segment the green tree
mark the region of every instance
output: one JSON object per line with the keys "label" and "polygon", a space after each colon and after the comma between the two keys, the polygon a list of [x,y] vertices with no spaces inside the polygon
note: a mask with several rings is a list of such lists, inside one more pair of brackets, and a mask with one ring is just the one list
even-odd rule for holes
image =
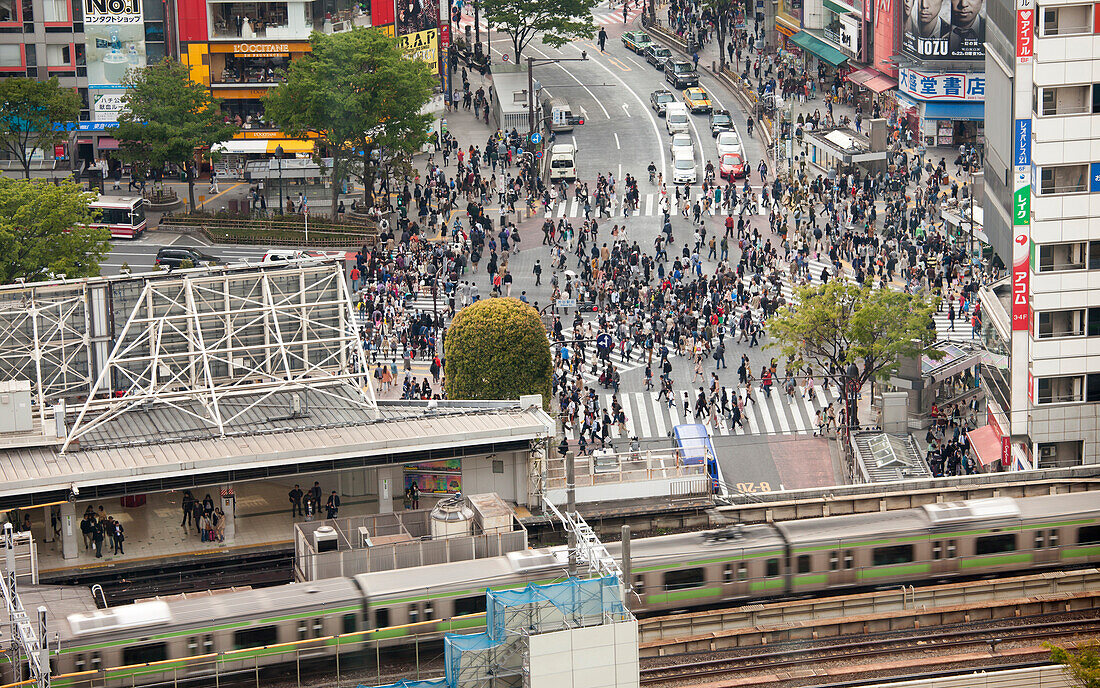
{"label": "green tree", "polygon": [[575,38],[592,38],[596,31],[591,19],[591,12],[597,0],[482,0],[482,8],[488,24],[507,33],[511,39],[516,64],[520,63],[522,52],[539,33],[544,44],[559,48]]}
{"label": "green tree", "polygon": [[373,201],[373,186],[378,171],[413,153],[426,143],[431,117],[420,111],[431,98],[434,80],[425,61],[406,59],[395,40],[377,29],[357,28],[351,31],[330,35],[315,33],[311,36],[311,52],[292,62],[286,74],[287,79],[264,98],[265,115],[290,136],[301,137],[314,132],[333,157],[331,210],[335,218],[341,179],[349,175],[359,178],[365,187],[364,199],[369,206]]}
{"label": "green tree", "polygon": [[1096,641],[1089,641],[1079,646],[1075,652],[1047,643],[1046,645],[1051,651],[1051,662],[1061,665],[1071,681],[1082,688],[1100,688],[1100,644]]}
{"label": "green tree", "polygon": [[72,180],[62,180],[55,184],[45,180],[20,180],[0,177],[0,283],[7,284],[19,279],[38,281],[50,279],[54,274],[71,278],[99,275],[99,262],[110,250],[110,232],[104,228],[93,228],[88,225],[95,219],[95,212],[88,207],[95,197],[94,193],[85,192]]}
{"label": "green tree", "polygon": [[[836,383],[842,384],[845,371],[854,363],[857,373],[854,379],[859,389],[870,379],[884,380],[896,371],[900,357],[928,355],[938,360],[944,353],[930,347],[937,338],[932,319],[939,298],[909,294],[889,289],[877,289],[841,279],[834,279],[824,285],[795,288],[795,302],[783,308],[768,320],[767,327],[775,341],[769,346],[777,346],[789,358],[807,363],[819,370],[832,371]],[[853,406],[851,423],[859,424]]]}
{"label": "green tree", "polygon": [[706,6],[713,12],[716,29],[716,35],[719,58],[719,68],[724,69],[726,65],[726,54],[725,45],[730,26],[730,12],[734,5],[734,0],[710,0]]}
{"label": "green tree", "polygon": [[68,134],[64,125],[77,120],[80,108],[80,98],[73,89],[60,87],[56,76],[44,82],[29,78],[18,77],[0,80],[0,146],[19,160],[23,167],[25,178],[30,179],[30,165],[33,149],[40,148],[45,156],[53,156],[53,146],[66,142]]}
{"label": "green tree", "polygon": [[446,386],[448,399],[481,399],[514,400],[525,394],[542,394],[544,407],[549,405],[551,390],[551,357],[548,339],[539,315],[531,306],[513,298],[492,298],[479,301],[459,311],[446,334]]}
{"label": "green tree", "polygon": [[212,98],[204,86],[191,80],[186,66],[176,61],[166,59],[140,70],[131,70],[126,79],[127,92],[123,98],[124,110],[120,116],[116,136],[120,143],[120,155],[125,160],[151,170],[159,170],[167,163],[175,164],[186,171],[190,207],[196,209],[194,189],[196,156],[233,136],[237,129],[235,125],[225,123],[218,100]]}

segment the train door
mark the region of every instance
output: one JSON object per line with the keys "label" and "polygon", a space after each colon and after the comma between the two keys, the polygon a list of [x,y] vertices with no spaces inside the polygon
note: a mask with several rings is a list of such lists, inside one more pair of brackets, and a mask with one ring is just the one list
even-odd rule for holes
{"label": "train door", "polygon": [[837,540],[832,548],[827,551],[827,560],[824,564],[828,573],[827,574],[828,588],[850,586],[857,584],[856,574],[855,551],[851,546],[841,540]]}

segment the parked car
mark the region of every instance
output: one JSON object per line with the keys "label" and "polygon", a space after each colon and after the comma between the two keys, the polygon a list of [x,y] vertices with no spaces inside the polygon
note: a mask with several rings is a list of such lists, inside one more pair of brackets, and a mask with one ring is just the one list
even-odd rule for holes
{"label": "parked car", "polygon": [[189,261],[195,267],[218,265],[225,264],[222,260],[214,256],[202,252],[195,248],[187,247],[173,246],[159,249],[153,265],[166,267],[170,269],[178,268],[185,261]]}
{"label": "parked car", "polygon": [[728,131],[734,129],[732,118],[728,110],[720,109],[714,109],[709,118],[709,127],[713,136],[717,136],[720,131]]}
{"label": "parked car", "polygon": [[650,100],[651,106],[658,116],[665,116],[667,104],[675,102],[675,96],[669,91],[665,89],[659,89],[652,92],[650,96]]}
{"label": "parked car", "polygon": [[665,62],[664,69],[665,79],[677,89],[683,89],[692,86],[698,86],[698,77],[691,62],[683,60],[670,59]]}
{"label": "parked car", "polygon": [[670,49],[666,47],[653,44],[646,48],[643,54],[648,63],[654,65],[659,70],[663,69],[665,62],[673,57],[672,53]]}
{"label": "parked car", "polygon": [[630,50],[640,54],[649,46],[653,43],[652,39],[643,31],[627,31],[622,36],[622,41],[624,46]]}

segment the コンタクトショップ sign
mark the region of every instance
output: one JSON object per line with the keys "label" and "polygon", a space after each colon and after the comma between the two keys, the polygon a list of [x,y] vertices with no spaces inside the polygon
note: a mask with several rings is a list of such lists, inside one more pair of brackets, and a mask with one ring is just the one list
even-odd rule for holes
{"label": "\u30b3\u30f3\u30bf\u30af\u30c8\u30b7\u30e7\u30c3\u30d7 sign", "polygon": [[133,24],[142,22],[141,0],[84,0],[84,24]]}

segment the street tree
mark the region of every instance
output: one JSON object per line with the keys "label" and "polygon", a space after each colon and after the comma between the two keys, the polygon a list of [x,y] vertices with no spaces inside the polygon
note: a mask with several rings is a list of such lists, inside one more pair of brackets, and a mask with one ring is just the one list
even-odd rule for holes
{"label": "street tree", "polygon": [[551,357],[548,339],[539,315],[533,307],[514,298],[492,298],[479,301],[459,311],[447,332],[445,343],[446,358],[445,365],[447,398],[452,399],[482,399],[515,400],[522,395],[541,393],[544,407],[548,407],[551,390]]}
{"label": "street tree", "polygon": [[734,6],[734,0],[709,0],[707,6],[714,15],[714,21],[716,29],[716,35],[719,58],[719,68],[724,69],[726,65],[726,41],[731,25],[731,11]]}
{"label": "street tree", "polygon": [[1047,643],[1046,645],[1051,651],[1051,662],[1062,665],[1065,673],[1073,684],[1082,688],[1100,688],[1100,644],[1095,641],[1088,641],[1077,646],[1075,651]]}
{"label": "street tree", "polygon": [[69,136],[65,124],[77,121],[80,108],[80,98],[73,89],[60,87],[56,76],[44,81],[21,77],[13,77],[0,80],[0,146],[18,160],[23,168],[25,178],[30,179],[30,162],[34,149],[41,149],[44,155],[51,156],[55,145],[63,144]]}
{"label": "street tree", "polygon": [[591,20],[591,12],[597,0],[482,0],[483,12],[489,25],[508,34],[512,44],[516,64],[520,64],[522,52],[539,33],[543,43],[558,49],[575,38],[593,38],[596,30]]}
{"label": "street tree", "polygon": [[[788,358],[808,364],[822,371],[840,386],[854,378],[857,393],[869,380],[886,380],[894,373],[901,358],[928,355],[935,359],[942,358],[942,352],[931,347],[937,337],[932,318],[938,306],[938,297],[915,295],[890,289],[878,289],[842,279],[834,279],[823,285],[795,288],[793,303],[782,308],[768,320],[767,328],[774,341],[770,346],[778,347]],[[849,423],[859,425],[853,404]],[[855,375],[849,379],[848,370],[854,370]]]}
{"label": "street tree", "polygon": [[121,157],[128,162],[152,170],[161,170],[167,162],[183,169],[187,179],[190,208],[196,209],[194,183],[197,176],[196,158],[217,144],[231,138],[238,129],[235,125],[226,123],[220,109],[220,101],[211,97],[204,86],[191,80],[186,66],[170,58],[138,70],[130,70],[125,81],[127,90],[123,98],[123,109],[116,132]]}
{"label": "street tree", "polygon": [[268,93],[264,100],[266,117],[294,138],[315,134],[332,157],[332,216],[336,217],[340,180],[350,175],[361,180],[364,186],[364,200],[368,206],[372,204],[374,181],[380,171],[411,155],[427,142],[431,116],[421,111],[431,98],[434,81],[426,62],[405,57],[395,39],[376,29],[356,28],[351,31],[328,35],[315,32],[311,37],[311,52],[292,62],[286,73],[286,81]]}
{"label": "street tree", "polygon": [[108,229],[90,227],[96,212],[89,207],[95,197],[95,193],[85,192],[71,179],[59,180],[56,184],[46,180],[20,180],[0,177],[0,284],[8,284],[16,280],[41,281],[61,276],[73,278],[99,275],[99,263],[110,250],[110,234]]}

